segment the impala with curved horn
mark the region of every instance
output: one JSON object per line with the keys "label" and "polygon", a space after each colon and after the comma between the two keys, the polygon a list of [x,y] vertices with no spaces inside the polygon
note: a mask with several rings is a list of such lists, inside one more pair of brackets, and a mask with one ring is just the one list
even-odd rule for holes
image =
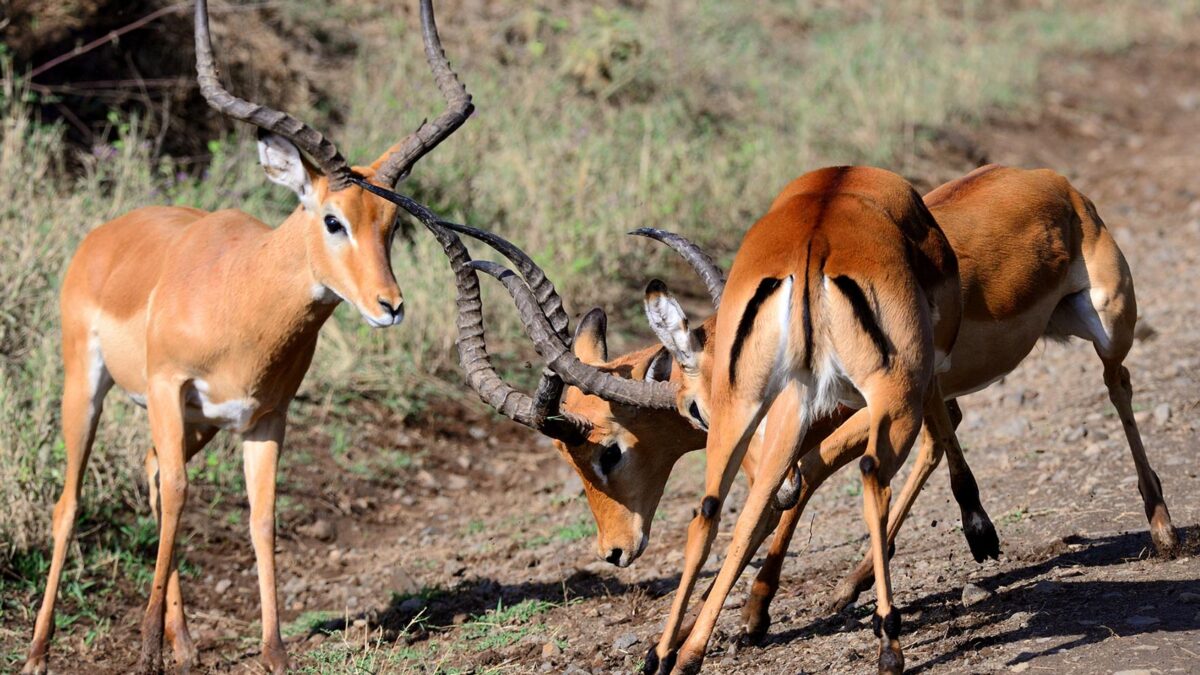
{"label": "impala with curved horn", "polygon": [[[1049,171],[1028,171],[991,165],[932,191],[925,200],[955,249],[965,255],[960,259],[965,313],[948,371],[938,378],[947,397],[979,390],[1014,369],[1042,336],[1063,339],[1072,334],[1094,342],[1105,363],[1105,380],[1128,434],[1154,544],[1161,555],[1170,555],[1179,547],[1157,477],[1149,465],[1131,411],[1127,371],[1120,364],[1128,350],[1136,316],[1127,264],[1088,200],[1060,176]],[[608,432],[590,446],[556,443],[581,476],[592,502],[603,558],[605,542],[642,540],[642,522],[648,524],[675,460],[703,443],[703,436],[678,432],[676,414],[631,411],[568,388],[561,410],[588,425],[604,425]],[[976,560],[998,555],[998,538],[979,500],[978,490],[957,442],[941,442],[926,427],[916,464],[889,518],[889,543],[893,540],[918,491],[944,455],[948,458],[953,492],[961,507],[965,534]],[[785,512],[743,611],[744,626],[750,638],[761,638],[769,626],[769,604],[777,589],[784,556],[804,503],[836,466],[813,463],[793,493],[798,505]],[[618,372],[648,374],[680,384],[682,374],[668,353],[656,346],[607,360],[607,353],[596,363]],[[703,251],[681,236],[645,227],[632,233],[661,240],[684,256],[704,281],[715,304],[722,295],[724,274]],[[833,610],[847,605],[874,580],[870,556],[835,591]],[[818,444],[846,413],[821,420],[806,436],[802,452]],[[579,328],[575,351],[587,353],[587,344],[604,344],[603,326],[591,321],[592,329]],[[759,460],[757,436],[742,464],[751,480]],[[1079,288],[1083,282],[1103,301],[1101,310],[1088,310],[1079,300],[1092,291]],[[711,318],[693,330],[699,344],[710,344]],[[596,509],[592,491],[605,491],[614,501],[605,510]],[[948,402],[955,426],[962,415],[952,397]],[[611,561],[628,565],[637,556],[615,555]],[[1042,261],[1035,254],[1040,250],[1059,252]],[[862,444],[845,458],[845,462],[862,453]],[[620,450],[614,450],[612,438],[621,438]],[[1077,251],[1070,242],[1086,242]]]}
{"label": "impala with curved horn", "polygon": [[288,114],[232,95],[219,82],[210,41],[206,1],[198,0],[195,11],[197,71],[201,92],[214,110],[259,127],[259,158],[269,179],[294,191],[301,205],[275,229],[236,209],[211,213],[184,207],[143,207],[95,228],[81,243],[65,275],[61,292],[64,380],[62,420],[67,459],[64,489],[54,511],[52,562],[24,673],[45,673],[56,595],[74,525],[84,470],[104,398],[114,384],[148,409],[153,447],[145,458],[151,505],[161,526],[153,583],[142,627],[141,672],[160,672],[163,638],[170,639],[181,672],[193,666],[196,651],[187,629],[174,550],[180,515],[188,493],[185,464],[220,428],[242,433],[252,541],[255,550],[262,615],[263,658],[271,672],[285,672],[288,662],[279,631],[274,563],[275,473],[289,405],[311,361],[319,329],[342,299],[352,304],[372,326],[393,326],[403,319],[403,299],[389,263],[396,207],[370,194],[372,189],[393,188],[421,157],[456,130],[472,112],[471,99],[451,69],[439,42],[430,0],[419,3],[426,56],[447,106],[446,111],[388,150],[370,166],[351,167],[327,137]]}

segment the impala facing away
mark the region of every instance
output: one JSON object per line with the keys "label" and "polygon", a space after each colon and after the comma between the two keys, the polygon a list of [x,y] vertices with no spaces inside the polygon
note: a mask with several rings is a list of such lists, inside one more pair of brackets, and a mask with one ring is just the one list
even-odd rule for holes
{"label": "impala facing away", "polygon": [[371,326],[394,326],[403,319],[403,300],[389,262],[397,209],[367,192],[374,186],[394,187],[421,157],[457,129],[472,112],[471,99],[449,67],[437,36],[430,0],[421,1],[421,20],[427,58],[448,107],[441,115],[388,150],[370,166],[352,168],[324,135],[284,113],[235,97],[219,84],[209,37],[206,1],[196,4],[197,73],[202,94],[217,111],[260,127],[259,156],[268,178],[295,191],[301,205],[275,229],[242,212],[229,209],[212,213],[181,207],[141,208],[94,229],[81,243],[65,275],[61,296],[64,371],[63,428],[68,462],[63,493],[54,510],[52,563],[24,673],[46,673],[56,594],[75,519],[82,477],[104,398],[114,384],[148,410],[153,446],[146,459],[151,504],[161,528],[154,578],[142,627],[141,672],[160,672],[164,629],[181,672],[192,667],[196,652],[187,630],[174,554],[178,524],[187,494],[186,462],[221,428],[241,433],[262,612],[263,657],[270,671],[282,673],[288,662],[279,631],[274,570],[274,479],[288,407],[310,363],[319,329],[342,299],[353,304]]}
{"label": "impala facing away", "polygon": [[[1128,265],[1090,202],[1059,175],[1048,170],[1031,171],[990,165],[935,189],[925,200],[959,257],[964,310],[949,369],[938,379],[946,397],[978,391],[1012,371],[1042,337],[1065,340],[1072,334],[1092,342],[1104,364],[1104,380],[1127,433],[1154,544],[1161,555],[1172,555],[1178,545],[1156,473],[1150,468],[1133,416],[1128,372],[1121,364],[1131,345],[1136,311]],[[645,547],[654,513],[673,464],[680,456],[702,446],[705,436],[674,412],[621,405],[572,387],[546,408],[586,433],[574,442],[557,440],[555,445],[582,478],[598,529],[599,556],[622,566],[630,564]],[[917,492],[945,453],[949,459],[953,491],[963,511],[964,531],[977,560],[998,554],[998,541],[979,500],[975,483],[956,443],[939,444],[926,428],[917,462],[889,520],[889,540],[893,540]],[[608,360],[603,313],[594,309],[578,326],[573,347],[576,357],[599,371],[638,379],[667,380],[681,388],[685,375],[666,350],[656,345]],[[750,637],[762,637],[769,627],[769,610],[792,531],[809,496],[839,465],[810,464],[798,491],[798,505],[785,513],[742,613]],[[514,261],[536,292],[539,307],[524,302],[521,311],[561,317],[561,302],[541,272],[520,250],[501,240],[500,251]],[[684,256],[702,277],[716,307],[724,290],[724,274],[702,251],[681,237],[653,229],[638,232],[662,240]],[[870,555],[835,592],[835,608],[849,604],[874,579]],[[814,446],[847,415],[840,411],[810,427],[802,451]],[[714,319],[692,330],[697,345],[710,346]],[[752,442],[742,466],[752,480],[759,460],[757,442]],[[482,328],[475,291],[472,340],[482,346]],[[499,238],[467,228],[459,229],[494,244]],[[523,318],[527,325],[538,320],[533,315]]]}

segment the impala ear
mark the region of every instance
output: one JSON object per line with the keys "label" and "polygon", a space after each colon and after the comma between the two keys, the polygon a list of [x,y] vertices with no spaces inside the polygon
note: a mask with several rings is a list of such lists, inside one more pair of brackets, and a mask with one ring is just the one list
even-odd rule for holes
{"label": "impala ear", "polygon": [[296,193],[305,208],[315,212],[317,206],[313,181],[315,170],[310,167],[296,146],[290,141],[282,136],[260,130],[258,134],[258,151],[260,162],[266,172],[268,179],[277,184],[287,187]]}
{"label": "impala ear", "polygon": [[669,351],[664,348],[659,350],[651,360],[648,366],[643,379],[646,381],[655,381],[662,382],[669,381],[673,363],[673,359]]}
{"label": "impala ear", "polygon": [[572,347],[574,354],[584,363],[590,365],[597,365],[608,361],[608,353],[606,341],[606,330],[607,320],[604,311],[599,308],[594,308],[583,317],[576,329]]}
{"label": "impala ear", "polygon": [[701,346],[698,339],[689,329],[686,314],[662,281],[655,279],[648,284],[644,302],[645,311],[652,330],[671,355],[680,365],[686,374],[693,375],[699,372],[699,353]]}

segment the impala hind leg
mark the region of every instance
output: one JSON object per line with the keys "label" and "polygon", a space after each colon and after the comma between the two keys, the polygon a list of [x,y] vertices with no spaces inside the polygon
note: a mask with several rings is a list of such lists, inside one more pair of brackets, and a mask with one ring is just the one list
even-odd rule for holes
{"label": "impala hind leg", "polygon": [[[178,570],[176,566],[172,570],[167,582],[165,622],[164,630],[166,639],[171,642],[177,668],[181,675],[186,675],[196,663],[196,650],[187,627]],[[158,464],[156,451],[152,447],[146,455],[145,462],[150,508],[157,522],[161,525],[159,514]],[[204,426],[189,429],[186,435],[186,451],[185,462],[189,460],[209,442],[218,430],[218,427]]]}
{"label": "impala hind leg", "polygon": [[[668,673],[674,671],[676,655],[675,647],[679,642],[684,626],[690,597],[700,571],[708,557],[717,532],[722,505],[729,492],[753,433],[771,402],[743,401],[729,403],[715,418],[709,433],[709,447],[715,449],[709,454],[706,472],[706,494],[688,529],[683,567],[679,584],[660,640],[648,653],[643,665],[643,673]],[[723,416],[729,421],[716,422]]]}
{"label": "impala hind leg", "polygon": [[33,637],[22,673],[47,673],[49,643],[54,631],[54,609],[66,556],[73,534],[84,473],[94,439],[97,423],[105,396],[113,384],[93,340],[82,337],[72,338],[64,327],[63,351],[65,376],[62,404],[62,425],[67,464],[62,491],[54,509],[52,525],[53,547],[50,567],[42,603],[37,616]]}
{"label": "impala hind leg", "polygon": [[1104,360],[1104,378],[1110,399],[1118,411],[1134,461],[1138,478],[1138,488],[1143,500],[1145,513],[1150,526],[1151,537],[1157,551],[1161,556],[1171,557],[1179,552],[1179,544],[1162,491],[1161,481],[1149,463],[1133,413],[1132,400],[1132,389],[1129,371],[1117,360]]}
{"label": "impala hind leg", "polygon": [[[1131,279],[1124,260],[1111,242],[1106,261],[1103,237],[1090,256],[1094,259],[1088,268],[1093,288],[1067,296],[1056,309],[1052,323],[1059,332],[1082,337],[1092,342],[1104,368],[1104,380],[1110,400],[1118,412],[1136,468],[1139,489],[1155,547],[1159,554],[1170,557],[1178,553],[1179,545],[1162,492],[1161,482],[1149,463],[1138,426],[1133,415],[1132,397],[1133,393],[1129,372],[1122,364],[1132,346],[1137,311]],[[1111,275],[1112,269],[1119,270],[1120,274]]]}
{"label": "impala hind leg", "polygon": [[888,525],[888,508],[891,495],[890,480],[902,462],[920,427],[919,402],[911,401],[912,406],[903,405],[907,396],[890,397],[896,406],[874,411],[872,404],[877,402],[868,399],[868,408],[871,412],[871,428],[867,451],[859,462],[863,485],[863,514],[870,536],[870,544],[874,570],[876,594],[876,607],[873,619],[873,631],[880,641],[878,671],[890,675],[899,675],[904,669],[903,651],[899,639],[901,624],[899,611],[894,605],[891,585],[887,539]]}
{"label": "impala hind leg", "polygon": [[[745,639],[752,644],[757,644],[765,637],[770,625],[769,607],[779,587],[782,568],[794,531],[808,501],[823,481],[865,450],[868,427],[866,413],[862,411],[855,423],[847,424],[854,414],[849,409],[840,408],[836,413],[817,421],[806,431],[798,454],[801,459],[787,481],[795,481],[795,494],[793,506],[783,512],[776,526],[770,547],[752,585],[749,597],[742,611],[743,633]],[[780,406],[778,400],[773,410]]]}

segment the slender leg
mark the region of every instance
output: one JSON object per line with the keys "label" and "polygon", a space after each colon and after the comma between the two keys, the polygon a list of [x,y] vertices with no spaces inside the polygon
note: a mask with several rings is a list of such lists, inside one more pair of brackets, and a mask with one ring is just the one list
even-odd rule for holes
{"label": "slender leg", "polygon": [[1145,513],[1150,525],[1152,540],[1159,555],[1170,557],[1178,553],[1179,545],[1162,492],[1161,482],[1149,463],[1133,413],[1132,404],[1132,388],[1129,372],[1118,360],[1104,359],[1104,378],[1110,399],[1116,408],[1121,419],[1137,472],[1139,491],[1143,499]]}
{"label": "slender leg", "polygon": [[250,504],[250,531],[256,558],[262,613],[262,631],[263,657],[267,667],[273,673],[280,674],[287,671],[288,660],[280,633],[274,559],[276,476],[278,458],[285,431],[285,419],[283,414],[273,414],[259,422],[247,435],[243,444],[245,475]]}
{"label": "slender leg", "polygon": [[[800,444],[799,456],[804,457],[815,449],[820,448],[815,454],[819,461],[807,463],[807,474],[803,474],[798,466],[785,483],[795,481],[795,495],[791,498],[792,505],[784,511],[776,527],[774,538],[752,586],[749,598],[742,612],[743,634],[748,643],[757,644],[766,634],[770,625],[769,607],[779,587],[781,572],[791,539],[807,502],[815,489],[829,475],[859,455],[865,447],[866,425],[861,426],[861,439],[851,439],[850,446],[844,441],[835,441],[836,446],[824,443],[854,413],[846,408],[840,408],[834,414],[816,421],[807,430]],[[772,408],[772,414],[779,409],[783,399],[782,395]],[[777,503],[780,493],[776,492]]]}
{"label": "slender leg", "polygon": [[[167,583],[167,603],[165,621],[165,637],[172,644],[176,665],[181,675],[188,673],[195,664],[196,650],[187,627],[178,569],[173,567]],[[156,452],[152,447],[146,455],[145,464],[151,511],[160,525],[158,497],[158,465]],[[185,462],[189,460],[212,439],[219,428],[206,426],[197,428],[189,428],[186,435],[187,441]]]}
{"label": "slender leg", "polygon": [[[891,496],[890,479],[903,461],[919,427],[919,405],[916,413],[901,407],[879,411],[872,410],[872,428],[867,450],[860,462],[863,485],[864,519],[870,533],[872,558],[874,566],[876,593],[876,608],[872,628],[880,641],[878,670],[882,673],[900,675],[905,665],[899,640],[900,616],[893,603],[887,540],[888,522],[888,504]],[[890,396],[891,401],[903,401],[906,397]],[[873,408],[869,399],[868,409]]]}
{"label": "slender leg", "polygon": [[771,416],[763,446],[763,453],[756,478],[742,512],[737,521],[728,554],[693,629],[679,650],[675,673],[690,674],[698,672],[720,611],[730,591],[769,529],[772,499],[793,465],[798,443],[807,425],[802,415]]}
{"label": "slender leg", "polygon": [[158,494],[160,526],[160,536],[154,576],[146,612],[142,625],[142,646],[138,669],[139,673],[158,673],[162,671],[161,651],[164,634],[166,587],[175,565],[174,549],[177,532],[188,489],[185,465],[185,437],[181,391],[184,382],[179,378],[157,377],[150,380],[147,399],[151,430],[158,463]]}
{"label": "slender leg", "polygon": [[[958,485],[953,494],[958,498],[965,528],[973,526],[973,530],[967,534],[967,542],[972,545],[972,551],[980,550],[991,551],[990,557],[1000,556],[1000,540],[996,536],[995,528],[979,503],[979,492],[970,470],[962,456],[962,449],[954,433],[954,413],[944,417],[939,406],[930,403],[926,408],[925,425],[922,431],[922,441],[916,463],[888,518],[888,551],[894,551],[896,537],[920,491],[941,460],[943,452],[950,461],[950,483]],[[862,592],[869,589],[875,580],[875,566],[869,553],[838,586],[829,607],[830,613],[837,613],[855,601]],[[970,484],[972,497],[966,494],[965,484]],[[958,471],[954,467],[954,461],[959,461]],[[976,562],[984,562],[977,554]]]}
{"label": "slender leg", "polygon": [[47,673],[49,642],[54,632],[54,607],[67,552],[73,534],[83,475],[91,449],[103,400],[113,383],[102,364],[91,363],[100,356],[90,353],[83,339],[71,339],[64,329],[64,365],[65,375],[62,405],[62,422],[67,461],[63,490],[53,512],[53,548],[50,568],[42,603],[37,616],[33,637],[22,673]]}
{"label": "slender leg", "polygon": [[950,478],[952,492],[959,507],[965,536],[975,561],[981,563],[987,558],[998,559],[1000,552],[1000,543],[995,527],[981,504],[977,482],[966,462],[964,453],[955,433],[962,416],[956,401],[952,399],[946,402],[946,411],[950,417],[940,422],[947,430],[940,435],[948,440],[944,447]]}
{"label": "slender leg", "polygon": [[[866,445],[869,428],[869,416],[865,409],[856,412],[832,434],[825,437],[818,448],[807,452],[802,456],[798,464],[800,477],[799,500],[797,506],[787,512],[799,518],[807,502],[826,478],[861,454]],[[693,621],[672,646],[679,645],[683,637],[690,638],[694,625]],[[759,544],[765,536],[765,531],[755,531]],[[782,550],[786,550],[787,542],[780,543]],[[768,609],[765,603],[762,607],[763,614]],[[772,516],[773,509],[768,509],[768,516]],[[759,474],[759,481],[766,476]]]}
{"label": "slender leg", "polygon": [[716,535],[722,505],[730,489],[753,433],[772,401],[733,400],[720,407],[721,413],[715,416],[709,433],[705,496],[696,515],[689,526],[682,574],[663,633],[657,645],[650,650],[644,663],[643,673],[669,673],[674,666],[675,656],[673,648],[678,642],[690,598],[700,571],[709,554],[712,542]]}

